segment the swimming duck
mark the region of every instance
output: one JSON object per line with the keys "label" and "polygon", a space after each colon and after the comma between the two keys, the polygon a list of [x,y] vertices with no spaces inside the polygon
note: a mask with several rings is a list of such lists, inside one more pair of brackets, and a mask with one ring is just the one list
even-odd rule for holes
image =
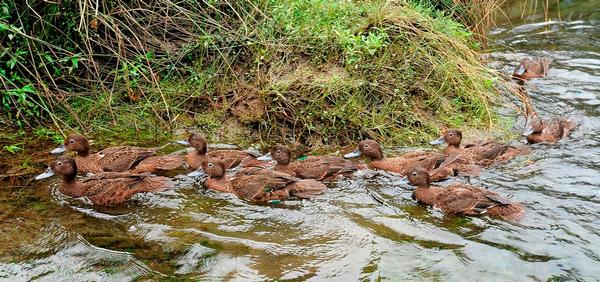
{"label": "swimming duck", "polygon": [[428,171],[420,166],[412,169],[408,175],[408,180],[411,185],[418,186],[413,194],[413,198],[422,204],[436,207],[442,210],[445,214],[470,216],[485,215],[516,219],[520,218],[524,213],[524,209],[522,205],[516,203],[512,203],[498,194],[494,192],[481,188],[464,184],[452,184],[446,187],[430,186],[431,181]]}
{"label": "swimming duck", "polygon": [[[154,172],[158,170],[169,170],[179,167],[183,162],[182,158],[174,155],[160,156],[154,156],[159,148],[146,148],[130,146],[120,146],[107,148],[96,153],[90,155],[90,147],[88,139],[82,135],[74,134],[66,138],[63,145],[51,151],[52,154],[59,154],[68,150],[77,152],[75,159],[78,166],[78,172],[83,173],[122,172],[135,168],[135,173],[148,172]],[[136,168],[140,163],[142,166]]]}
{"label": "swimming duck", "polygon": [[68,196],[75,197],[86,197],[96,205],[103,206],[109,206],[121,204],[137,193],[150,192],[158,192],[173,188],[174,185],[169,178],[147,174],[135,174],[127,172],[111,172],[99,173],[79,181],[76,180],[78,169],[76,160],[70,157],[60,157],[51,163],[51,165],[45,173],[38,175],[35,179],[43,179],[51,176],[55,173],[62,175],[63,181],[59,189],[60,192]]}
{"label": "swimming duck", "polygon": [[541,58],[526,58],[522,60],[513,73],[513,78],[523,81],[533,78],[541,78],[545,77],[550,67],[550,63],[554,60],[551,58],[543,57]]}
{"label": "swimming duck", "polygon": [[525,136],[529,144],[538,143],[555,143],[559,140],[568,136],[577,125],[576,123],[568,119],[562,118],[554,118],[544,121],[534,112],[528,119],[523,135]]}
{"label": "swimming duck", "polygon": [[304,179],[313,179],[322,180],[328,178],[334,178],[341,175],[347,175],[359,169],[357,165],[352,162],[339,157],[329,156],[310,156],[303,160],[291,162],[291,150],[285,145],[278,144],[272,148],[269,153],[257,159],[266,161],[275,160],[277,163],[273,170],[286,173],[290,175]]}
{"label": "swimming duck", "polygon": [[461,148],[462,136],[462,132],[457,129],[447,129],[449,130],[444,130],[442,136],[439,138],[430,142],[431,145],[440,145],[446,143],[447,145],[443,152],[449,156],[454,154],[458,154],[471,163],[482,166],[489,166],[493,164],[505,162],[519,155],[529,153],[529,149],[524,147],[520,148],[496,141],[481,142],[473,144],[468,144]]}
{"label": "swimming duck", "polygon": [[432,152],[419,151],[407,153],[399,157],[389,158],[385,158],[380,145],[377,141],[371,140],[364,140],[359,143],[356,149],[352,152],[344,155],[345,158],[351,158],[363,155],[371,160],[371,166],[378,169],[398,173],[403,176],[407,174],[411,169],[417,166],[425,168],[433,174],[431,176],[436,182],[457,174],[477,176],[480,172],[478,168],[469,164],[465,164],[460,156],[454,156],[450,158],[443,154]]}
{"label": "swimming duck", "polygon": [[247,151],[233,150],[215,150],[207,152],[208,147],[206,138],[199,134],[193,133],[186,139],[188,140],[178,141],[177,143],[190,146],[193,148],[187,152],[187,162],[190,168],[194,170],[201,169],[203,161],[204,161],[208,158],[216,158],[222,160],[227,169],[233,168],[239,166],[268,166],[268,162],[257,161],[255,155]]}
{"label": "swimming duck", "polygon": [[238,172],[234,177],[230,177],[225,174],[227,167],[225,163],[219,159],[215,158],[207,158],[202,165],[203,171],[210,176],[206,182],[208,188],[216,191],[233,193],[242,198],[254,202],[266,202],[274,200],[285,200],[293,197],[302,198],[310,198],[322,194],[328,188],[323,184],[313,179],[302,179],[291,176],[285,173],[257,167],[251,167],[245,168]]}

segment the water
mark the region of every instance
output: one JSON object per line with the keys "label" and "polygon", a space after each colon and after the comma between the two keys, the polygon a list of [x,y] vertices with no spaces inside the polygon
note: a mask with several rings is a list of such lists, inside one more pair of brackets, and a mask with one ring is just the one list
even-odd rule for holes
{"label": "water", "polygon": [[[190,179],[178,178],[178,189],[166,193],[139,196],[129,206],[92,210],[84,203],[63,196],[57,192],[57,178],[43,185],[0,190],[0,279],[56,281],[61,280],[129,280],[172,276],[206,280],[265,280],[269,279],[310,280],[464,280],[540,280],[557,279],[600,280],[600,142],[598,105],[600,101],[600,2],[588,1],[561,1],[560,18],[554,1],[545,16],[540,1],[537,12],[527,9],[525,19],[521,19],[520,5],[533,2],[517,2],[494,32],[492,59],[502,63],[502,71],[509,73],[519,60],[526,56],[552,56],[554,60],[548,78],[529,81],[527,87],[537,111],[544,116],[561,114],[573,117],[582,124],[569,139],[556,145],[533,145],[533,155],[488,170],[471,183],[489,188],[526,205],[528,214],[518,223],[486,218],[467,218],[444,216],[438,211],[417,205],[410,197],[410,187],[388,174],[370,172],[332,184],[328,193],[312,201],[293,201],[280,205],[250,205],[232,196],[206,190]],[[515,129],[522,128],[523,118],[516,118]]]}

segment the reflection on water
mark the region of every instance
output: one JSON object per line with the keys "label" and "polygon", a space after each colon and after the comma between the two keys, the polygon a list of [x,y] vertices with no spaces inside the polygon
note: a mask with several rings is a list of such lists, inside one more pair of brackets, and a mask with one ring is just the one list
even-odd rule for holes
{"label": "reflection on water", "polygon": [[[600,141],[598,105],[600,101],[600,2],[588,1],[562,1],[560,18],[555,4],[544,14],[540,1],[537,13],[528,13],[522,20],[519,8],[508,9],[509,18],[493,31],[495,46],[491,57],[504,64],[503,71],[510,73],[520,58],[528,56],[551,56],[554,60],[548,78],[532,80],[526,84],[537,111],[544,116],[571,115],[582,124],[569,139],[556,145],[534,145],[532,155],[486,171],[478,178],[469,179],[471,183],[487,187],[527,206],[529,212],[522,222],[515,223],[486,218],[465,218],[444,216],[438,211],[416,205],[411,198],[411,188],[390,174],[369,172],[331,184],[329,193],[311,201],[294,201],[279,205],[250,205],[232,196],[205,190],[192,180],[184,177],[178,179],[178,189],[164,193],[140,196],[127,207],[93,210],[77,200],[66,198],[56,192],[56,179],[50,187],[0,189],[0,279],[30,280],[36,278],[47,281],[66,280],[127,280],[175,275],[180,278],[212,280],[243,280],[280,279],[306,280],[453,279],[491,280],[500,276],[507,280],[542,280],[557,278],[589,280],[600,279],[600,189]],[[522,5],[532,5],[532,1],[515,3],[515,7]],[[518,118],[515,127],[522,127],[523,119]]]}

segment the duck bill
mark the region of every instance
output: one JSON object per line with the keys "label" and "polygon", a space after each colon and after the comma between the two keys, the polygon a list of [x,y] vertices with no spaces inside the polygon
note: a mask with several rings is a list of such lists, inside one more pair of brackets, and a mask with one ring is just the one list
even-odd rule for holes
{"label": "duck bill", "polygon": [[534,133],[534,131],[532,127],[531,126],[527,126],[523,132],[523,136],[528,136]]}
{"label": "duck bill", "polygon": [[525,73],[526,69],[525,65],[523,64],[521,64],[515,69],[514,74],[514,75],[521,76]]}
{"label": "duck bill", "polygon": [[353,158],[361,156],[362,154],[359,148],[358,147],[353,151],[344,155],[343,157],[346,158]]}
{"label": "duck bill", "polygon": [[431,145],[440,145],[445,144],[445,141],[443,136],[439,138],[431,141],[430,142]]}
{"label": "duck bill", "polygon": [[47,178],[48,178],[54,175],[54,172],[49,166],[46,171],[43,173],[38,175],[33,179],[37,180],[41,180]]}
{"label": "duck bill", "polygon": [[66,150],[66,148],[64,144],[50,151],[52,152],[49,153],[54,154],[60,154],[65,152]]}
{"label": "duck bill", "polygon": [[174,142],[177,144],[188,146],[190,145],[188,141],[186,140],[179,140]]}
{"label": "duck bill", "polygon": [[195,171],[187,174],[188,177],[202,177],[202,176],[206,175],[205,172],[201,169],[199,169]]}
{"label": "duck bill", "polygon": [[271,153],[268,153],[264,155],[257,158],[258,161],[271,161],[273,159]]}

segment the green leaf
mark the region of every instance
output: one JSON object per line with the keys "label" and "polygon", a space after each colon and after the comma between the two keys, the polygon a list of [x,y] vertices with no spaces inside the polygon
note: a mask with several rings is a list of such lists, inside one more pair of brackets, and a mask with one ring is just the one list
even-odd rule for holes
{"label": "green leaf", "polygon": [[35,94],[36,92],[36,91],[35,87],[31,84],[27,85],[25,85],[25,86],[21,88],[22,93],[23,92]]}
{"label": "green leaf", "polygon": [[7,145],[3,147],[3,149],[11,153],[11,154],[15,154],[23,149],[16,145],[12,144],[14,145]]}
{"label": "green leaf", "polygon": [[78,58],[77,56],[73,56],[72,58],[71,56],[71,61],[73,68],[77,69],[78,67]]}
{"label": "green leaf", "polygon": [[11,59],[6,62],[6,65],[10,68],[8,69],[13,69],[17,62],[17,59],[14,57],[11,58]]}
{"label": "green leaf", "polygon": [[49,63],[52,63],[54,61],[52,57],[52,56],[47,53],[43,53],[45,54],[43,55],[45,60]]}

